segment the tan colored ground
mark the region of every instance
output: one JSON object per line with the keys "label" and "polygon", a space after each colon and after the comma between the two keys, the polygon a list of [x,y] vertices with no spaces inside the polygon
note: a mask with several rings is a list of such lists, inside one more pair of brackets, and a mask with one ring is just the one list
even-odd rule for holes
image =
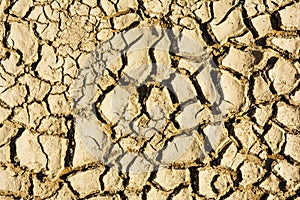
{"label": "tan colored ground", "polygon": [[[300,199],[300,47],[300,4],[298,0],[246,0],[242,1],[144,0],[18,0],[14,1],[0,0],[0,199],[91,199],[95,200],[114,199],[174,199],[178,200],[201,199]],[[157,62],[164,66],[155,78],[137,91],[125,85],[127,75],[135,80],[143,79],[148,69],[139,66],[152,66]],[[199,44],[203,45],[211,63],[215,63],[217,74],[214,79],[219,83],[209,82],[210,71],[199,71],[198,48]],[[111,45],[103,50],[109,53],[124,48],[126,52],[100,73],[96,66],[106,58],[97,56],[104,44]],[[88,99],[91,86],[95,91],[92,97],[97,113],[90,117],[89,112],[80,107],[81,99],[76,103],[78,92]],[[142,153],[160,163],[156,167],[139,165],[140,157],[128,158],[120,152]],[[147,41],[138,49],[145,32],[128,35],[121,35],[127,31],[142,30],[146,27],[153,27],[153,36],[157,37],[155,41]],[[215,94],[210,91],[212,87],[217,88],[219,114],[213,116],[222,123],[214,125],[211,117]],[[89,134],[94,133],[91,125],[92,119],[98,120],[97,124],[105,134],[101,138],[98,133],[82,138],[82,130]],[[162,164],[180,152],[179,157],[166,164]],[[137,136],[131,135],[132,127],[139,129]],[[186,130],[192,129],[186,136],[178,134],[182,130]],[[171,86],[160,85],[161,80],[168,80]],[[115,162],[117,167],[108,167],[107,162]],[[158,30],[172,30],[163,36]],[[121,115],[114,115],[115,109],[120,109]],[[86,121],[79,121],[81,116],[86,116]],[[185,38],[191,39],[193,43],[185,42]],[[179,43],[172,44],[174,37]],[[176,101],[171,92],[176,93]],[[204,68],[210,65],[205,63]]]}

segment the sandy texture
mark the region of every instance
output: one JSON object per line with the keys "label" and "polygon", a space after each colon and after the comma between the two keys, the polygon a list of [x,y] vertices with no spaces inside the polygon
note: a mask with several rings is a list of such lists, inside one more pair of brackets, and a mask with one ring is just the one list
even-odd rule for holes
{"label": "sandy texture", "polygon": [[[139,199],[157,200],[162,199],[186,200],[199,199],[299,199],[300,187],[300,41],[299,37],[300,19],[300,2],[290,0],[201,1],[185,0],[83,0],[78,1],[62,0],[20,0],[16,1],[0,0],[0,199],[89,199],[93,200],[126,199],[132,200]],[[76,116],[86,114],[82,99],[74,99],[73,87],[88,101],[93,101],[97,123],[104,131],[106,137],[90,136],[83,139],[75,125],[80,122]],[[103,44],[109,45],[108,52],[120,49],[126,49],[125,53],[118,57],[100,73],[96,70],[99,62],[110,62],[110,57],[97,57]],[[171,30],[164,35],[153,28],[154,40],[146,40],[147,45],[139,49],[140,40],[144,38],[143,32],[132,35],[119,35],[128,31],[141,29],[151,27]],[[211,71],[199,70],[198,50],[200,43],[217,73]],[[136,89],[125,84],[133,77],[135,81],[146,79],[152,68],[146,66],[157,66],[158,76]],[[145,160],[139,157],[129,158],[124,152],[144,155],[149,160],[160,161],[156,168],[139,168]],[[76,80],[84,73],[84,86],[78,88]],[[222,119],[218,125],[214,124],[210,117],[212,113]],[[208,81],[207,77],[215,77],[217,84]],[[106,164],[112,160],[118,167],[111,167]],[[187,136],[178,132],[191,129]],[[100,160],[100,154],[103,149],[108,150]],[[170,162],[179,152],[181,157],[176,158],[176,162]],[[168,82],[168,88],[157,82]],[[212,88],[223,91],[214,93]],[[142,132],[143,137],[133,135]],[[88,93],[92,87],[95,94]],[[168,68],[159,68],[159,63]],[[216,103],[216,97],[222,99]],[[214,110],[216,104],[220,110]],[[192,39],[190,44],[186,38]]]}

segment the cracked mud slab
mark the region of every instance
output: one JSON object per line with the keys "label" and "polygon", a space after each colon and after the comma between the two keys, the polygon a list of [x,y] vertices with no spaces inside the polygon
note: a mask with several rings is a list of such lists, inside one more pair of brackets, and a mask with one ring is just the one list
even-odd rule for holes
{"label": "cracked mud slab", "polygon": [[[300,189],[300,38],[300,4],[298,0],[195,1],[191,0],[83,0],[79,1],[61,0],[18,0],[14,1],[0,0],[0,199],[89,199],[93,200],[120,199],[174,199],[178,200],[213,199],[299,199]],[[87,135],[83,140],[78,128],[78,115],[85,115],[88,120],[82,122],[83,128],[94,118],[106,135]],[[93,101],[94,117],[90,118],[82,103]],[[199,66],[198,54],[205,52],[207,61]],[[73,87],[84,98],[74,100]],[[76,88],[77,80],[84,77],[83,87]],[[102,71],[98,71],[100,63],[111,63]],[[139,82],[139,87],[130,87],[131,80]],[[152,27],[150,36],[143,30],[147,27]],[[159,164],[154,166],[146,163],[150,160]],[[148,76],[155,69],[156,76]],[[211,114],[217,117],[213,124]],[[179,131],[192,129],[185,134]],[[207,70],[207,66],[213,66],[213,70]],[[111,59],[117,51],[118,57]],[[106,46],[106,52],[99,51]],[[141,154],[145,157],[130,156]],[[113,166],[106,163],[114,162]]]}

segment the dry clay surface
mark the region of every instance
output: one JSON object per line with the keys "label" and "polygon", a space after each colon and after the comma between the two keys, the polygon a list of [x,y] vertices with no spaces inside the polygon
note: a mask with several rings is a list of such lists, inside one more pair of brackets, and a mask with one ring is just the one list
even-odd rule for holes
{"label": "dry clay surface", "polygon": [[[154,199],[194,200],[201,199],[300,199],[300,63],[300,4],[298,0],[231,0],[217,1],[163,0],[0,0],[0,200],[17,199],[89,199],[93,200],[124,199]],[[181,146],[185,151],[182,157],[173,163],[139,171],[133,171],[137,158],[124,162],[124,153],[115,157],[118,167],[111,167],[97,158],[82,140],[77,132],[72,91],[76,77],[88,66],[90,54],[97,53],[97,48],[120,33],[149,26],[172,30],[163,38],[158,31],[152,31],[158,37],[141,50],[122,54],[115,64],[104,70],[98,79],[84,79],[86,84],[97,86],[94,103],[99,124],[106,130],[107,140],[123,151],[150,156],[159,151],[156,160],[162,161],[178,151],[176,144],[178,132],[196,121],[197,128],[193,132],[198,142],[189,147]],[[202,75],[203,71],[197,69],[197,59],[179,53],[202,44],[218,74],[216,78],[222,91],[220,104],[222,121],[217,131],[217,138],[208,134],[214,98],[207,80],[212,74]],[[162,63],[175,74],[168,79],[176,96],[164,86],[150,82],[137,90],[130,98],[126,100],[126,90],[120,89],[118,83],[124,73],[143,77],[143,70],[134,70],[145,64]],[[123,43],[111,43],[111,49],[116,49],[123,45],[126,50],[139,43],[138,39],[123,37]],[[128,108],[121,118],[111,115],[113,108],[110,103],[113,96],[121,109]],[[140,130],[144,130],[146,137],[139,137],[128,134],[130,122]],[[194,44],[174,43],[177,37],[184,37],[193,39]],[[207,154],[197,155],[198,143],[203,144]],[[161,52],[157,46],[164,38],[167,51]],[[196,101],[189,101],[190,96],[196,96]],[[82,94],[89,87],[82,86]],[[145,125],[156,129],[145,129]],[[108,157],[114,153],[111,148]]]}

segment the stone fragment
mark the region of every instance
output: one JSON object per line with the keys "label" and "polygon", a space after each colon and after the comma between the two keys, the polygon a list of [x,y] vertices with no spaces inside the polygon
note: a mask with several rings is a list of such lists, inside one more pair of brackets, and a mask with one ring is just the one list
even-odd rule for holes
{"label": "stone fragment", "polygon": [[16,22],[14,22],[10,24],[10,33],[8,39],[8,44],[12,47],[21,51],[23,56],[24,64],[28,64],[33,62],[36,60],[37,56],[36,54],[37,50],[37,42],[35,39],[34,33],[33,32],[27,24]]}
{"label": "stone fragment", "polygon": [[58,117],[50,116],[42,119],[40,124],[38,128],[39,133],[40,132],[44,132],[50,135],[66,135],[66,134],[68,130],[67,125],[66,127],[66,122],[65,118],[61,117]]}
{"label": "stone fragment", "polygon": [[231,168],[233,164],[235,159],[238,152],[237,153],[237,148],[235,144],[233,143],[232,142],[226,151],[223,155],[223,157],[221,161],[220,165],[225,166]]}
{"label": "stone fragment", "polygon": [[72,17],[72,15],[75,16],[75,15],[78,16],[87,16],[89,13],[89,7],[87,5],[83,4],[80,2],[73,2],[75,3],[71,4],[69,8],[68,8],[71,15]]}
{"label": "stone fragment", "polygon": [[0,168],[0,175],[1,179],[0,184],[0,190],[4,191],[17,193],[22,192],[23,192],[26,190],[25,183],[27,180],[25,177],[14,171],[8,168]]}
{"label": "stone fragment", "polygon": [[4,10],[8,7],[9,3],[10,2],[5,1],[1,1],[0,4],[0,11],[1,15],[0,13],[0,19],[3,19],[5,16]]}
{"label": "stone fragment", "polygon": [[[170,7],[172,11],[172,15],[170,15],[170,18],[169,18],[172,23],[176,23],[177,24],[181,17],[182,19],[184,16],[188,16],[187,13],[191,13],[191,10],[183,9],[185,8],[180,7],[180,5],[173,3]],[[153,14],[152,14],[153,16],[155,15]],[[187,14],[182,14],[185,13]]]}
{"label": "stone fragment", "polygon": [[300,105],[300,90],[297,91],[293,94],[290,95],[290,98],[293,104],[296,105]]}
{"label": "stone fragment", "polygon": [[[78,72],[77,66],[76,65],[76,61],[72,58],[70,56],[66,56],[68,57],[64,58],[63,73],[64,77],[62,78],[66,78],[66,76],[68,76],[74,79],[75,79]],[[70,83],[66,82],[63,83],[66,85],[70,85]]]}
{"label": "stone fragment", "polygon": [[284,6],[285,5],[289,4],[290,3],[294,1],[290,0],[283,0],[285,1],[281,0],[266,0],[265,3],[265,4],[267,8],[267,10],[269,10],[271,12],[278,10],[279,8]]}
{"label": "stone fragment", "polygon": [[[215,122],[220,118],[217,118],[221,116],[216,116],[218,117],[212,118],[214,122],[212,124],[208,124],[204,129],[203,127],[203,131],[205,135],[205,140],[208,140],[210,144],[207,145],[206,151],[208,152],[214,150],[214,152],[219,153],[226,144],[230,141],[227,135],[227,131],[223,124],[221,123]],[[202,144],[199,146],[203,147],[204,141],[200,141]],[[193,146],[194,149],[197,146]],[[199,138],[196,139],[199,140]]]}
{"label": "stone fragment", "polygon": [[145,186],[150,175],[150,172],[141,172],[137,173],[135,171],[137,170],[130,168],[128,176],[130,177],[129,182],[126,188],[130,188],[140,190]]}
{"label": "stone fragment", "polygon": [[181,183],[187,182],[191,179],[189,179],[189,175],[186,170],[172,169],[167,169],[162,167],[158,169],[156,178],[153,180],[160,185],[168,191],[173,189]]}
{"label": "stone fragment", "polygon": [[[70,46],[67,44],[63,44],[59,46],[58,46],[56,50],[58,56],[59,55],[65,57],[69,56],[76,57],[76,58],[81,54],[79,50],[78,49],[76,50],[72,49],[71,46]],[[66,78],[65,76],[64,78]]]}
{"label": "stone fragment", "polygon": [[281,123],[289,128],[293,129],[298,130],[300,129],[300,108],[294,106],[288,105],[282,102],[279,102],[277,106],[278,106],[278,110],[276,119]]}
{"label": "stone fragment", "polygon": [[98,78],[99,80],[98,79],[100,87],[102,90],[106,90],[109,86],[116,84],[116,83],[115,79],[111,76],[110,76],[109,72],[105,69],[101,77]]}
{"label": "stone fragment", "polygon": [[196,27],[195,22],[192,18],[188,17],[183,17],[185,18],[180,19],[179,25],[180,23],[180,25],[189,29],[194,29]]}
{"label": "stone fragment", "polygon": [[[218,100],[219,95],[215,85],[213,76],[207,68],[204,68],[196,77],[196,79],[198,83],[205,98],[212,104],[216,101]],[[193,67],[195,66],[191,65],[189,66]],[[186,66],[188,65],[183,65]],[[181,66],[180,64],[179,66]]]}
{"label": "stone fragment", "polygon": [[138,141],[138,140],[134,138],[129,137],[127,138],[122,138],[120,142],[119,143],[125,151],[130,152],[138,152],[142,146],[144,144]]}
{"label": "stone fragment", "polygon": [[96,7],[97,5],[97,0],[83,0],[82,2],[90,7]]}
{"label": "stone fragment", "polygon": [[117,4],[118,11],[120,12],[130,9],[130,8],[136,10],[138,9],[138,1],[136,0],[130,0],[132,1],[124,0],[119,0]]}
{"label": "stone fragment", "polygon": [[[266,200],[280,200],[280,196],[279,195],[277,196],[278,195],[269,194]],[[282,198],[282,197],[281,196],[281,198]]]}
{"label": "stone fragment", "polygon": [[[65,93],[68,89],[69,88],[65,85],[60,83],[55,83],[57,84],[53,85],[52,84],[51,91],[50,93],[54,95],[57,95]],[[65,96],[61,96],[58,98],[66,99],[66,98]]]}
{"label": "stone fragment", "polygon": [[[250,152],[251,154],[256,155],[260,158],[264,160],[265,160],[269,157],[266,156],[268,156],[267,147],[266,145],[262,143],[259,140],[251,147]],[[256,128],[255,126],[254,128]]]}
{"label": "stone fragment", "polygon": [[80,197],[83,197],[94,192],[96,192],[100,190],[100,186],[99,177],[102,172],[103,172],[103,168],[101,167],[99,167],[95,169],[86,170],[88,171],[79,172],[69,177],[68,180],[70,183],[73,189],[77,191],[80,195]]}
{"label": "stone fragment", "polygon": [[196,128],[199,122],[203,117],[201,111],[203,108],[203,106],[198,102],[194,102],[196,103],[193,103],[183,107],[181,107],[182,111],[176,118],[176,120],[179,124],[182,129],[185,129]]}
{"label": "stone fragment", "polygon": [[67,100],[65,96],[66,95],[60,94],[56,94],[58,95],[49,95],[48,97],[48,101],[51,113],[54,114],[61,114],[65,115],[69,114],[70,110],[70,104]]}
{"label": "stone fragment", "polygon": [[18,84],[14,86],[10,88],[9,88],[5,91],[0,94],[0,99],[2,100],[11,107],[14,107],[20,105],[26,101],[25,97],[27,94],[27,92],[25,86],[20,84]]}
{"label": "stone fragment", "polygon": [[[4,36],[5,28],[4,24],[1,24],[0,27],[0,37],[3,38]],[[1,44],[0,53],[1,56],[5,54],[4,51],[5,53],[3,46],[3,44]],[[2,12],[1,8],[0,7],[0,12]],[[1,16],[0,14],[0,18],[1,20]]]}
{"label": "stone fragment", "polygon": [[39,125],[41,119],[49,114],[47,112],[45,103],[43,101],[41,104],[34,102],[26,107],[18,108],[20,109],[16,110],[16,114],[13,118],[14,120],[30,127],[35,127]]}
{"label": "stone fragment", "polygon": [[184,200],[182,199],[187,200],[192,200],[193,198],[192,193],[193,192],[188,189],[190,188],[184,188],[182,189],[181,189],[179,193],[175,195],[172,199],[175,200]]}
{"label": "stone fragment", "polygon": [[25,130],[22,134],[20,138],[17,139],[16,144],[16,149],[17,155],[20,161],[20,164],[26,166],[31,170],[36,173],[46,169],[47,160],[46,156],[43,152],[42,147],[39,142],[36,135],[32,134],[29,130]]}
{"label": "stone fragment", "polygon": [[16,199],[12,197],[2,196],[1,196],[1,200],[14,200]]}
{"label": "stone fragment", "polygon": [[75,200],[79,198],[76,198],[74,194],[72,192],[68,187],[67,185],[63,185],[63,187],[61,189],[57,191],[55,195],[48,199],[53,200],[60,200],[62,199]]}
{"label": "stone fragment", "polygon": [[[1,123],[0,130],[0,146],[1,146],[9,142],[11,137],[12,137],[18,132],[18,128],[13,123],[9,121],[5,121],[2,125],[2,121]],[[1,106],[0,108],[0,114],[1,112]]]}
{"label": "stone fragment", "polygon": [[58,58],[55,53],[53,47],[47,45],[43,45],[41,52],[42,56],[42,58],[38,64],[36,68],[37,71],[40,77],[52,83],[58,82],[62,81],[62,70],[61,66],[62,66],[64,61],[63,60],[62,58]]}
{"label": "stone fragment", "polygon": [[290,92],[295,86],[295,84],[298,80],[297,76],[299,75],[294,65],[291,63],[283,59],[279,59],[276,63],[272,69],[270,69],[268,73],[270,78],[273,83],[273,85],[278,94],[284,94]]}
{"label": "stone fragment", "polygon": [[123,183],[123,181],[119,174],[119,171],[115,168],[110,168],[108,172],[105,175],[102,180],[102,181],[104,185],[104,191],[108,191],[112,193],[115,193],[117,191],[124,190]]}
{"label": "stone fragment", "polygon": [[283,50],[285,50],[293,54],[297,57],[299,57],[300,55],[300,37],[287,38],[277,37],[276,37],[271,40],[271,41],[273,44]]}
{"label": "stone fragment", "polygon": [[82,136],[79,135],[78,132],[75,132],[75,143],[76,143],[73,160],[73,166],[76,167],[81,166],[86,164],[91,163],[96,161],[96,158],[92,155],[91,154],[86,148],[85,144],[82,139]]}
{"label": "stone fragment", "polygon": [[268,83],[264,80],[262,76],[258,76],[254,78],[254,82],[253,95],[257,103],[260,103],[271,100],[272,96],[272,92],[270,91]]}
{"label": "stone fragment", "polygon": [[[109,196],[111,195],[105,195],[101,196],[103,195],[97,195],[99,196],[94,196],[88,199],[91,200],[110,200],[119,199],[121,198],[117,195]],[[132,196],[126,193],[126,189],[125,192],[125,193],[128,198],[133,200],[138,200],[142,198],[139,198],[135,199],[134,197],[132,198]],[[139,196],[138,195],[134,193],[134,195],[135,195]]]}
{"label": "stone fragment", "polygon": [[191,73],[189,74],[194,74],[195,72],[199,70],[199,63],[195,62],[190,62],[192,61],[182,58],[179,60],[178,67],[179,69],[183,69],[188,71]]}
{"label": "stone fragment", "polygon": [[98,40],[100,40],[102,42],[108,41],[113,35],[113,32],[109,29],[103,29],[99,30],[99,31],[96,36]]}
{"label": "stone fragment", "polygon": [[30,13],[28,17],[28,19],[38,21],[36,22],[45,23],[45,25],[48,21],[45,15],[43,10],[43,6],[34,6],[32,11]]}
{"label": "stone fragment", "polygon": [[58,25],[59,26],[57,22],[48,22],[48,24],[43,24],[37,23],[37,27],[36,30],[39,34],[39,35],[43,40],[50,41],[54,41],[57,36],[59,29]]}
{"label": "stone fragment", "polygon": [[168,198],[168,193],[161,190],[156,189],[158,188],[152,187],[151,188],[149,192],[148,190],[147,196],[147,200],[164,200]]}
{"label": "stone fragment", "polygon": [[51,5],[47,4],[49,5],[44,5],[44,12],[47,18],[51,20],[48,21],[53,21],[58,22],[59,20],[59,8],[55,9],[55,7],[59,7],[59,6],[58,2],[52,2]]}
{"label": "stone fragment", "polygon": [[240,122],[235,124],[234,127],[234,132],[236,136],[246,150],[247,151],[249,151],[254,144],[258,139],[253,130],[253,124],[250,119],[241,119],[241,121]]}
{"label": "stone fragment", "polygon": [[172,92],[175,94],[178,99],[179,103],[182,103],[195,98],[196,96],[197,98],[197,93],[191,81],[186,77],[178,73],[175,73],[173,78],[170,84],[171,86],[169,89],[173,88],[172,89],[171,93]]}
{"label": "stone fragment", "polygon": [[270,62],[273,59],[282,57],[279,53],[279,52],[274,50],[270,48],[266,49],[263,52],[262,58],[258,65],[256,65],[256,68],[261,70],[265,71],[265,66],[267,66],[269,61]]}
{"label": "stone fragment", "polygon": [[43,150],[47,156],[47,169],[48,167],[47,173],[50,176],[56,176],[64,167],[64,162],[67,149],[67,139],[63,139],[53,136],[45,136],[41,135],[38,139],[42,146]]}
{"label": "stone fragment", "polygon": [[[190,131],[191,135],[183,134],[176,135],[171,142],[169,142],[164,146],[160,147],[163,148],[163,149],[161,161],[163,163],[190,163],[195,161],[198,159],[203,157],[203,151],[204,151],[203,147],[204,139],[200,137],[197,136],[197,132],[195,130],[197,127],[193,128],[195,129]],[[211,142],[213,147],[216,142],[213,139]],[[217,138],[211,138],[217,140],[219,140],[218,136],[214,136]],[[207,149],[208,152],[212,149]]]}
{"label": "stone fragment", "polygon": [[266,180],[263,181],[259,186],[266,190],[270,192],[275,192],[280,191],[279,185],[280,181],[281,180],[277,177],[272,173],[271,172],[270,176],[267,177]]}
{"label": "stone fragment", "polygon": [[235,38],[236,41],[243,44],[249,45],[249,44],[254,42],[254,39],[252,33],[249,31],[244,34]]}
{"label": "stone fragment", "polygon": [[[299,75],[300,73],[300,63],[299,62],[295,62],[294,65],[298,72]],[[298,90],[299,90],[299,89],[298,88]]]}
{"label": "stone fragment", "polygon": [[114,6],[114,5],[111,1],[107,0],[102,0],[100,3],[103,9],[107,15],[111,15],[116,12]]}
{"label": "stone fragment", "polygon": [[295,135],[287,134],[286,139],[286,144],[284,152],[285,154],[290,156],[297,161],[300,162],[300,150],[299,152],[300,146],[300,135]]}
{"label": "stone fragment", "polygon": [[[167,52],[163,50],[157,49],[155,49],[154,52],[154,56],[157,63],[159,63],[159,65],[166,66],[171,66],[171,60],[168,52]],[[160,43],[159,48],[163,48],[163,47],[165,44],[165,42],[161,42],[163,43]],[[161,44],[162,47],[160,47]],[[180,60],[182,60],[181,58]]]}
{"label": "stone fragment", "polygon": [[5,108],[4,108],[0,106],[0,124],[6,119],[8,119],[6,118],[10,115],[11,111],[9,109]]}
{"label": "stone fragment", "polygon": [[[179,49],[177,50],[180,52],[176,53],[176,54],[185,58],[189,59],[190,61],[199,62],[199,58],[201,59],[200,63],[203,59],[207,59],[204,61],[209,62],[209,61],[205,54],[205,50],[204,48],[206,44],[205,43],[202,39],[201,33],[199,30],[199,26],[195,20],[188,17],[189,21],[187,25],[188,27],[181,30],[183,31],[177,30],[181,32],[175,32],[175,33],[179,40],[178,40],[177,44]],[[165,46],[163,45],[169,45],[170,41],[162,40],[164,41],[160,43],[160,45],[164,50]],[[200,68],[200,66],[197,67]]]}
{"label": "stone fragment", "polygon": [[221,22],[229,11],[230,13],[230,9],[232,9],[237,2],[237,1],[233,0],[235,1],[217,1],[213,2],[213,8],[214,20],[216,24],[220,23],[220,20]]}
{"label": "stone fragment", "polygon": [[225,115],[232,112],[236,112],[240,110],[244,102],[246,101],[244,93],[245,93],[244,89],[244,85],[241,83],[228,72],[226,71],[222,71],[222,76],[221,74],[220,82],[222,89],[224,97],[224,99],[219,107],[223,115]]}
{"label": "stone fragment", "polygon": [[216,195],[212,188],[210,184],[214,176],[216,175],[213,170],[208,169],[204,170],[206,169],[199,171],[199,194],[203,195],[208,198],[216,198]]}
{"label": "stone fragment", "polygon": [[255,199],[261,199],[264,194],[264,192],[260,190],[248,189],[244,189],[246,190],[237,190],[232,193],[228,198],[225,199],[228,200],[244,200],[248,199],[246,200]]}
{"label": "stone fragment", "polygon": [[214,178],[216,178],[214,184],[213,184],[218,193],[219,196],[223,196],[224,195],[228,192],[229,192],[231,186],[232,188],[233,184],[233,181],[229,173],[229,171],[221,171],[215,176],[214,176],[212,181],[214,181]]}
{"label": "stone fragment", "polygon": [[264,11],[265,9],[265,4],[264,6],[263,0],[245,0],[245,2],[244,6],[247,12],[248,17],[251,17],[255,15]]}
{"label": "stone fragment", "polygon": [[[165,144],[165,140],[164,140],[162,135],[159,134],[154,132],[155,131],[148,131],[152,134],[149,136],[151,136],[151,139],[145,148],[144,152],[146,156],[152,159],[155,159],[157,155],[157,151],[162,149],[163,148]],[[139,147],[140,148],[141,144]],[[152,137],[151,135],[153,135]]]}
{"label": "stone fragment", "polygon": [[2,68],[1,66],[0,69],[0,93],[4,92],[8,88],[13,86],[15,81],[14,79],[16,79],[12,76],[11,76],[5,72]]}
{"label": "stone fragment", "polygon": [[299,30],[300,28],[300,22],[299,24],[300,16],[300,11],[299,13],[300,7],[300,3],[295,3],[295,4],[285,7],[284,9],[279,11],[280,16],[282,25],[282,28],[286,30]]}
{"label": "stone fragment", "polygon": [[286,187],[289,188],[294,188],[295,191],[300,185],[300,171],[299,166],[296,166],[291,164],[284,160],[280,160],[282,161],[278,161],[278,163],[274,168],[277,173],[287,181]]}
{"label": "stone fragment", "polygon": [[258,106],[255,111],[254,117],[256,118],[256,122],[261,126],[265,126],[264,125],[268,120],[272,113],[272,105],[258,105]]}
{"label": "stone fragment", "polygon": [[152,17],[158,16],[162,16],[166,14],[170,11],[169,8],[169,7],[172,2],[171,0],[166,0],[162,1],[156,0],[145,0],[144,3],[144,5],[146,9],[146,13],[147,13]]}
{"label": "stone fragment", "polygon": [[[58,52],[66,57],[70,55],[73,57],[77,57],[82,51],[80,51],[81,49],[81,45],[84,45],[94,37],[93,31],[91,30],[93,27],[89,21],[88,23],[88,15],[84,16],[80,16],[77,14],[73,16],[72,15],[72,20],[70,20],[70,16],[65,13],[61,12],[60,14],[60,18],[62,22],[60,24],[60,30],[57,35],[56,39],[53,46],[60,50]],[[57,57],[58,61],[60,61],[63,59],[61,57]],[[84,38],[84,42],[82,42],[83,37]]]}
{"label": "stone fragment", "polygon": [[43,179],[43,180],[38,179],[40,178],[35,177],[33,179],[32,177],[33,187],[33,192],[34,196],[38,198],[45,199],[53,195],[59,187],[59,185],[55,182]]}
{"label": "stone fragment", "polygon": [[[152,69],[151,64],[150,66],[151,61],[149,56],[147,50],[143,49],[141,50],[137,50],[129,51],[127,55],[128,65],[123,71],[123,73],[130,77],[134,77],[134,79],[138,81],[138,84],[143,84],[145,80],[146,80]],[[142,41],[141,39],[141,43],[144,43],[143,39]],[[140,42],[135,43],[138,45],[139,43]],[[123,45],[121,44],[115,44],[118,45]],[[140,48],[138,47],[132,47],[135,48]]]}
{"label": "stone fragment", "polygon": [[10,155],[10,148],[9,144],[3,144],[5,145],[1,145],[0,150],[0,163],[9,163],[11,162]]}
{"label": "stone fragment", "polygon": [[240,184],[244,187],[251,185],[259,180],[263,175],[265,171],[261,166],[260,164],[257,164],[253,162],[249,161],[245,161],[241,168],[240,168],[242,175],[242,180]]}
{"label": "stone fragment", "polygon": [[[138,200],[142,199],[142,193],[138,191],[135,191],[125,190],[125,195],[126,195],[128,199],[133,200]],[[104,200],[108,199],[109,198],[103,199],[105,198],[101,199]]]}
{"label": "stone fragment", "polygon": [[254,62],[254,58],[249,51],[242,51],[237,49],[231,46],[227,55],[222,61],[222,65],[226,67],[228,67],[242,74],[247,77],[251,71],[252,70],[252,66]]}
{"label": "stone fragment", "polygon": [[210,20],[211,18],[210,8],[209,5],[210,7],[210,2],[206,1],[204,1],[199,9],[198,9],[194,12],[197,17],[201,19],[202,23],[204,23]]}
{"label": "stone fragment", "polygon": [[24,71],[24,69],[23,65],[20,65],[20,55],[15,52],[9,52],[9,56],[7,58],[2,60],[1,63],[3,66],[6,72],[7,72],[16,76],[17,75],[18,75]]}
{"label": "stone fragment", "polygon": [[272,27],[270,17],[269,15],[260,15],[256,17],[251,20],[251,21],[259,36],[259,37],[263,37],[265,35],[269,33],[273,30]]}
{"label": "stone fragment", "polygon": [[284,130],[280,128],[280,127],[273,123],[270,129],[264,137],[268,144],[274,154],[276,154],[280,152],[282,147],[284,143]]}
{"label": "stone fragment", "polygon": [[128,27],[133,23],[139,20],[139,16],[137,14],[133,13],[127,13],[129,14],[122,15],[114,18],[114,28],[117,29],[124,29]]}
{"label": "stone fragment", "polygon": [[213,33],[216,37],[218,41],[222,44],[226,42],[227,38],[237,35],[242,32],[242,30],[246,28],[244,24],[243,23],[241,12],[242,11],[238,8],[236,8],[236,9],[232,11],[226,19],[222,23],[218,24],[219,22],[214,20],[211,22],[211,26]]}
{"label": "stone fragment", "polygon": [[132,88],[128,88],[119,86],[116,86],[113,91],[106,95],[102,103],[100,108],[102,112],[106,119],[113,123],[115,123],[118,125],[114,128],[117,132],[125,134],[134,133],[134,132],[130,126],[129,127],[129,122],[134,120],[135,117],[139,115],[140,110],[140,106],[138,102],[138,96],[137,91],[131,91],[136,89]]}

